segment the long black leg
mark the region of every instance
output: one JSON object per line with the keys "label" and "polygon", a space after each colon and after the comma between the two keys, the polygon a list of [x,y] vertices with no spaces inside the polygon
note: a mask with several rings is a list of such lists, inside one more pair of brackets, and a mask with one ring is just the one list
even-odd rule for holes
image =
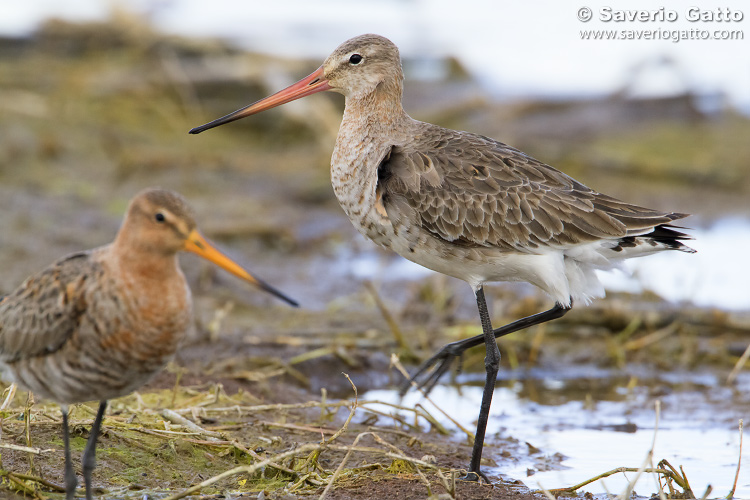
{"label": "long black leg", "polygon": [[82,471],[85,483],[86,495],[87,500],[92,500],[92,481],[91,476],[96,464],[96,444],[102,421],[108,402],[104,400],[100,402],[96,417],[91,428],[89,437],[82,458]]}
{"label": "long black leg", "polygon": [[[416,382],[419,388],[423,389],[426,394],[432,390],[442,375],[447,372],[455,359],[459,357],[467,350],[485,342],[485,335],[483,334],[444,345],[434,356],[424,362],[412,376],[410,380],[406,380],[401,386],[400,391],[401,395],[405,394],[411,386],[412,381]],[[520,319],[494,330],[493,334],[495,339],[523,329],[562,317],[572,308],[572,300],[570,306],[564,306],[558,303],[552,308],[546,311]],[[418,380],[423,374],[428,374],[422,381]]]}
{"label": "long black leg", "polygon": [[482,453],[488,418],[500,361],[500,353],[493,331],[482,287],[476,291],[476,299],[483,331],[483,336],[486,349],[485,366],[486,378],[479,415],[477,421],[477,426],[470,464],[468,473],[464,480],[478,481],[480,476],[490,483],[488,479],[480,470]]}
{"label": "long black leg", "polygon": [[66,496],[66,500],[73,500],[78,482],[72,463],[69,440],[68,413],[68,407],[64,404],[61,408],[62,416],[63,437],[65,456],[65,471],[64,475]]}

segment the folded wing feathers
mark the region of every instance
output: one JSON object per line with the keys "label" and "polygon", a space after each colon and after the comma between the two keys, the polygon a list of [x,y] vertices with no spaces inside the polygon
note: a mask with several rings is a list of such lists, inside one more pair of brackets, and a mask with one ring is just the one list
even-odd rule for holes
{"label": "folded wing feathers", "polygon": [[444,240],[464,245],[490,246],[519,251],[531,251],[541,245],[564,247],[604,239],[617,239],[645,235],[669,246],[690,237],[665,225],[687,214],[662,212],[630,204],[596,192],[553,168],[534,159],[515,149],[481,136],[453,131],[422,123],[425,129],[419,132],[420,141],[392,149],[390,157],[379,167],[388,174],[381,176],[381,182],[387,183],[386,192],[401,199],[398,208],[412,212],[393,216],[409,218]]}

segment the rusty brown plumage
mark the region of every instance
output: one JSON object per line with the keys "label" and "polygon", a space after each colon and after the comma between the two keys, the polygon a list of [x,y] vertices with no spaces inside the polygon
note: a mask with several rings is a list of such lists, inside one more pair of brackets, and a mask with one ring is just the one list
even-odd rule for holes
{"label": "rusty brown plumage", "polygon": [[67,404],[95,400],[100,401],[100,407],[83,460],[87,497],[91,499],[90,476],[94,463],[96,437],[107,400],[128,394],[147,382],[171,359],[192,322],[192,305],[191,294],[177,260],[177,252],[184,250],[194,252],[241,278],[295,305],[291,300],[253,276],[215,249],[197,232],[192,210],[179,194],[160,189],[149,189],[140,193],[131,201],[121,228],[113,244],[67,256],[29,278],[19,288],[0,300],[0,366],[4,379],[14,382],[38,395],[61,404],[66,448],[66,477],[67,497],[72,498],[77,481],[70,462],[67,432]]}

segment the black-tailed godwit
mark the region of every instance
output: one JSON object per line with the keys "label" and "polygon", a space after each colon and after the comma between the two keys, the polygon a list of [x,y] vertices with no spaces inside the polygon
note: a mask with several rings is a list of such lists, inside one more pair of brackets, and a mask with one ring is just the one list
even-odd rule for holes
{"label": "black-tailed godwit", "polygon": [[91,475],[94,468],[96,443],[107,400],[129,394],[147,382],[173,357],[192,320],[192,298],[184,276],[178,265],[177,253],[184,250],[194,253],[291,304],[296,303],[249,273],[213,247],[197,230],[192,211],[180,195],[161,189],[147,189],[133,198],[114,243],[99,248],[69,255],[29,278],[17,289],[0,300],[0,368],[4,379],[60,404],[63,420],[66,499],[73,499],[78,482],[71,461],[68,434],[68,404],[96,400],[100,403],[82,459],[82,468],[88,500],[92,498]]}
{"label": "black-tailed godwit", "polygon": [[[429,391],[455,358],[470,347],[486,344],[486,380],[467,479],[478,480],[485,430],[500,358],[496,337],[564,316],[575,302],[587,303],[605,293],[594,271],[611,268],[624,259],[667,250],[695,252],[680,241],[690,238],[669,224],[688,214],[658,211],[633,205],[595,191],[559,171],[510,146],[480,135],[452,130],[412,119],[402,108],[403,75],[398,48],[386,38],[372,34],[355,37],[341,44],[315,72],[280,92],[191,131],[200,132],[321,91],[331,90],[345,95],[345,110],[331,160],[331,176],[335,195],[355,227],[374,242],[428,268],[466,281],[474,290],[484,334],[446,345],[412,375]],[[483,291],[483,284],[496,281],[527,281],[542,289],[556,302],[553,308],[493,330]]]}

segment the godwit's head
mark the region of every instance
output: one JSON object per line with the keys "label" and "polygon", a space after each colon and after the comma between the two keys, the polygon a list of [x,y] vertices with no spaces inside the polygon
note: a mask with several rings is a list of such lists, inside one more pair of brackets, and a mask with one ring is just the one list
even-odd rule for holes
{"label": "godwit's head", "polygon": [[[174,259],[179,251],[192,252],[246,281],[270,293],[295,306],[297,303],[261,280],[251,274],[218,250],[201,235],[197,228],[192,210],[183,197],[174,192],[157,188],[151,188],[140,192],[131,200],[124,220],[113,245],[116,253],[126,258],[129,262],[138,261],[141,266],[164,266],[169,265],[165,259]],[[154,275],[158,275],[158,269],[151,269]]]}
{"label": "godwit's head", "polygon": [[398,48],[387,38],[372,34],[365,34],[353,38],[340,45],[325,61],[321,67],[298,82],[272,95],[223,117],[191,130],[190,134],[196,134],[211,128],[231,122],[318,92],[330,90],[343,94],[349,99],[359,99],[377,93],[389,100],[400,102],[402,94],[403,75]]}
{"label": "godwit's head", "polygon": [[152,188],[139,192],[130,202],[124,220],[116,240],[117,244],[127,248],[131,252],[139,252],[152,253],[167,256],[171,256],[184,249],[189,234],[196,232],[196,224],[192,210],[185,200],[179,194],[165,190]]}
{"label": "godwit's head", "polygon": [[373,93],[380,87],[385,87],[391,92],[397,91],[400,100],[400,90],[402,86],[403,76],[398,48],[388,39],[379,35],[367,34],[350,39],[339,46],[325,61],[319,70],[322,78],[326,80],[331,90],[341,93],[348,97],[360,98]]}

